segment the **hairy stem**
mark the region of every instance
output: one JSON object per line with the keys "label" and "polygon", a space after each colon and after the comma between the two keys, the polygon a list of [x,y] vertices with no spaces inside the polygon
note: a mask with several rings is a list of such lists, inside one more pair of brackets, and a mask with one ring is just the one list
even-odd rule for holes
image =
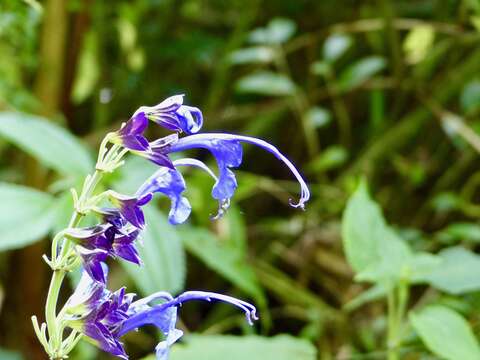
{"label": "hairy stem", "polygon": [[[53,360],[62,359],[65,354],[61,353],[64,351],[62,344],[63,326],[59,326],[62,319],[57,318],[57,305],[61,287],[67,271],[61,267],[54,269],[47,297],[45,312],[47,329],[48,329],[50,348],[50,355]],[[114,145],[106,152],[106,142],[102,142],[100,153],[105,155],[100,156],[97,165],[97,169],[93,174],[87,177],[80,195],[77,206],[82,206],[90,199],[96,187],[103,177],[104,170],[99,170],[99,164],[105,164],[111,161],[120,161],[122,157],[118,155],[119,145]],[[64,238],[59,257],[56,257],[57,250],[52,251],[52,263],[61,264],[65,257],[67,257],[71,249],[71,242],[68,238]],[[76,208],[68,224],[68,228],[74,228],[79,224],[84,214],[80,210],[82,209]],[[61,236],[61,232],[54,238],[55,246]],[[71,348],[67,345],[66,349]],[[122,152],[122,156],[126,153]]]}

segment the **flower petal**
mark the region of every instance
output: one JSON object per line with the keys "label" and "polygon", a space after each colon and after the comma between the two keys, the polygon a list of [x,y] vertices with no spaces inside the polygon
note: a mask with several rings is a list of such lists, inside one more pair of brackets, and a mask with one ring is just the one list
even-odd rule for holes
{"label": "flower petal", "polygon": [[134,226],[140,229],[144,229],[145,221],[143,212],[140,207],[148,203],[152,198],[151,194],[146,193],[141,196],[129,196],[118,193],[112,190],[108,191],[109,198],[112,203],[119,208],[121,215],[130,223]]}
{"label": "flower petal", "polygon": [[246,136],[218,133],[205,133],[192,135],[182,138],[170,148],[171,152],[182,151],[197,148],[205,148],[212,152],[217,161],[220,173],[218,182],[215,185],[212,192],[213,197],[219,199],[223,196],[230,198],[233,194],[236,188],[236,180],[229,168],[237,167],[241,164],[242,156],[240,143],[243,142],[256,145],[270,152],[287,166],[296,178],[300,185],[301,189],[301,195],[299,201],[295,204],[291,202],[291,206],[296,207],[304,208],[304,204],[310,199],[310,192],[303,178],[290,160],[283,155],[276,147],[260,139]]}
{"label": "flower petal", "polygon": [[191,210],[190,204],[186,198],[182,196],[182,194],[186,188],[185,182],[181,174],[177,170],[165,168],[161,168],[150,177],[138,190],[136,194],[139,196],[144,196],[147,194],[159,192],[169,197],[171,201],[171,208],[169,214],[169,222],[172,224],[179,224],[184,222],[190,214]]}
{"label": "flower petal", "polygon": [[145,106],[140,107],[136,112],[134,116],[138,114],[144,114],[149,119],[169,130],[176,131],[183,131],[188,134],[196,133],[200,130],[203,124],[203,119],[202,112],[197,108],[183,105],[183,95],[176,95],[168,98],[153,107]]}
{"label": "flower petal", "polygon": [[93,279],[102,283],[106,283],[106,275],[102,266],[102,265],[106,260],[108,256],[108,252],[104,250],[100,249],[95,249],[91,250],[77,244],[76,250],[82,259],[84,268],[85,270]]}
{"label": "flower petal", "polygon": [[147,140],[143,135],[144,132],[148,125],[148,120],[144,113],[137,113],[123,125],[121,129],[115,132],[111,140],[113,142],[121,145],[131,150],[144,151],[149,148],[149,144]]}

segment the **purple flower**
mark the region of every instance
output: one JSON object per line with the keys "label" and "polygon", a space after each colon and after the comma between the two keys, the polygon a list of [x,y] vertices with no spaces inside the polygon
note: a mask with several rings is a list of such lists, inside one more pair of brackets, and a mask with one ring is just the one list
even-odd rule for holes
{"label": "purple flower", "polygon": [[125,219],[134,226],[140,229],[143,229],[145,222],[143,211],[141,210],[141,206],[146,205],[152,198],[152,194],[146,193],[140,196],[129,196],[118,193],[113,191],[108,192],[110,202],[119,209],[120,213],[123,217]]}
{"label": "purple flower", "polygon": [[240,166],[242,159],[242,142],[253,144],[259,146],[271,153],[286,165],[296,178],[301,187],[301,196],[297,204],[290,203],[294,207],[299,207],[303,209],[305,203],[310,199],[310,192],[303,178],[293,164],[277,148],[263,140],[251,137],[230,134],[216,133],[204,133],[188,136],[180,139],[171,147],[170,151],[175,152],[198,148],[203,148],[209,150],[216,159],[219,170],[219,176],[212,190],[212,195],[215,199],[222,200],[227,200],[232,197],[237,187],[237,182],[234,174],[230,169]]}
{"label": "purple flower", "polygon": [[121,129],[114,133],[113,134],[111,141],[118,144],[123,146],[128,149],[141,152],[149,150],[149,144],[147,139],[143,135],[144,132],[148,125],[148,120],[144,113],[138,113],[133,116],[127,123],[123,125]]}
{"label": "purple flower", "polygon": [[102,265],[106,260],[108,256],[115,258],[120,257],[135,264],[140,265],[141,261],[137,250],[134,243],[140,232],[138,229],[131,227],[118,228],[111,224],[103,224],[91,227],[83,228],[74,228],[66,232],[65,236],[71,239],[77,244],[76,249],[82,260],[85,269],[90,276],[97,281],[105,283],[105,276]]}
{"label": "purple flower", "polygon": [[[163,332],[165,340],[159,343],[156,348],[157,360],[167,360],[170,346],[174,343],[184,334],[179,330],[175,328],[177,317],[177,308],[186,302],[194,300],[210,301],[214,300],[229,303],[243,310],[250,325],[253,325],[253,321],[259,319],[256,315],[256,309],[253,305],[238,299],[224,295],[215,293],[199,291],[188,291],[174,298],[169,294],[164,292],[160,292],[143,299],[138,300],[132,303],[128,312],[129,318],[125,320],[117,330],[117,336],[121,337],[125,334],[146,325],[153,325]],[[163,300],[164,302],[157,305],[151,305],[154,301]]]}
{"label": "purple flower", "polygon": [[172,131],[182,131],[188,134],[192,134],[198,132],[201,128],[203,124],[203,119],[202,112],[197,108],[183,105],[183,95],[176,95],[168,98],[153,107],[143,106],[138,109],[134,115],[135,116],[142,113],[150,120]]}
{"label": "purple flower", "polygon": [[136,194],[141,197],[147,194],[162,193],[171,199],[171,207],[168,218],[171,224],[181,224],[189,217],[191,210],[190,202],[181,194],[186,190],[185,182],[181,173],[174,169],[164,168],[160,168],[139,188]]}
{"label": "purple flower", "polygon": [[[78,286],[66,304],[66,322],[68,326],[80,332],[89,338],[96,345],[103,350],[113,355],[123,359],[129,359],[122,344],[111,331],[129,317],[127,313],[129,307],[135,294],[125,294],[125,288],[122,288],[116,292],[112,293],[106,289],[104,284],[93,281],[87,273],[84,273]],[[106,265],[104,270],[106,273]]]}
{"label": "purple flower", "polygon": [[[238,185],[235,175],[231,169],[241,166],[243,151],[241,142],[254,144],[270,152],[287,166],[299,182],[301,189],[301,196],[297,204],[289,203],[294,207],[304,208],[304,204],[309,200],[310,192],[303,178],[292,163],[272,145],[262,140],[250,137],[229,134],[215,133],[194,134],[174,141],[158,140],[159,143],[169,143],[163,151],[175,152],[198,148],[203,148],[208,150],[214,155],[219,169],[218,177],[203,163],[198,160],[187,158],[173,161],[174,167],[181,166],[196,166],[206,171],[214,178],[215,182],[212,191],[212,195],[220,204],[218,216],[221,216],[229,205],[230,201]],[[161,168],[144,183],[137,192],[138,197],[150,193],[160,192],[168,196],[172,202],[169,219],[172,224],[178,224],[184,222],[188,217],[191,211],[190,203],[182,195],[186,188],[183,177],[177,170]]]}
{"label": "purple flower", "polygon": [[93,279],[98,282],[105,283],[106,281],[106,276],[102,265],[108,257],[108,253],[106,250],[98,249],[88,249],[82,246],[76,245],[76,250],[82,260],[84,269],[89,275]]}
{"label": "purple flower", "polygon": [[66,305],[66,320],[68,326],[82,333],[89,338],[101,349],[113,355],[124,359],[128,358],[123,346],[119,339],[128,332],[135,331],[139,328],[148,325],[152,325],[158,328],[164,336],[164,340],[157,345],[156,350],[157,360],[167,360],[170,348],[183,334],[181,330],[176,329],[177,309],[185,302],[193,300],[213,301],[213,300],[225,302],[233,305],[244,311],[249,324],[258,319],[256,315],[256,308],[247,302],[228,296],[214,293],[199,291],[188,291],[174,298],[169,293],[159,292],[145,298],[132,302],[134,294],[125,294],[124,287],[113,294],[106,289],[104,284],[93,281],[85,272],[78,286]]}

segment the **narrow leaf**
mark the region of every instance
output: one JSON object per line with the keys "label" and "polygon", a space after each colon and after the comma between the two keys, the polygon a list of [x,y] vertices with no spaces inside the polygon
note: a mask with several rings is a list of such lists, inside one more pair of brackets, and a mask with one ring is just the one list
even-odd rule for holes
{"label": "narrow leaf", "polygon": [[284,96],[293,94],[296,88],[295,84],[286,76],[267,71],[260,71],[241,78],[236,85],[236,90],[241,93],[247,93],[272,96]]}
{"label": "narrow leaf", "polygon": [[181,234],[184,243],[187,250],[200,259],[209,267],[230,281],[243,291],[264,304],[264,296],[255,274],[253,270],[246,261],[244,251],[236,247],[230,245],[228,241],[221,241],[212,233],[206,230],[196,228],[182,229]]}
{"label": "narrow leaf", "polygon": [[366,81],[385,68],[386,64],[385,60],[381,57],[377,56],[371,56],[360,60],[354,63],[341,73],[339,80],[339,86],[340,90],[344,91],[348,91],[360,85]]}
{"label": "narrow leaf", "polygon": [[143,233],[143,246],[139,246],[139,252],[144,264],[140,267],[124,261],[121,262],[124,267],[139,287],[143,294],[147,295],[157,291],[163,290],[175,293],[183,289],[184,285],[186,270],[184,249],[182,243],[176,230],[173,226],[169,224],[165,216],[157,210],[151,206],[147,206],[145,210],[147,228]]}
{"label": "narrow leaf", "polygon": [[42,164],[68,176],[83,176],[92,170],[93,164],[92,160],[88,152],[82,144],[72,135],[66,130],[42,117],[30,115],[22,113],[8,112],[2,112],[0,115],[0,136],[19,147],[23,150],[39,160]]}

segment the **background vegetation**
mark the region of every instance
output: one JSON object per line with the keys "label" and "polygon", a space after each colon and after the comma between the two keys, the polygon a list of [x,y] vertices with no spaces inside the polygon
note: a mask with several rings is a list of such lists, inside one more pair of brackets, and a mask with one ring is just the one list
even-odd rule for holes
{"label": "background vegetation", "polygon": [[[72,204],[69,192],[93,166],[93,156],[103,135],[127,119],[140,105],[152,105],[172,94],[185,93],[187,102],[204,110],[206,130],[240,133],[260,137],[276,145],[295,162],[308,179],[313,197],[305,212],[298,212],[285,205],[297,189],[282,166],[257,149],[248,148],[239,178],[240,187],[229,214],[218,222],[208,220],[217,205],[210,197],[210,179],[194,171],[187,178],[194,215],[188,226],[170,227],[163,216],[164,203],[148,211],[149,230],[145,237],[146,266],[141,270],[126,266],[112,269],[112,289],[127,283],[130,290],[143,294],[159,290],[205,289],[237,295],[258,304],[262,321],[254,329],[244,325],[242,316],[221,305],[190,304],[182,309],[182,328],[192,335],[174,349],[172,359],[392,359],[479,359],[480,256],[474,253],[480,242],[478,153],[480,149],[480,2],[476,0],[321,0],[141,0],[123,1],[63,0],[1,0],[0,5],[0,302],[1,359],[45,359],[30,325],[30,315],[42,313],[50,271],[40,256],[48,251],[50,233],[66,224]],[[132,160],[120,174],[112,175],[108,182],[117,189],[132,191],[153,169],[147,162]],[[133,359],[146,357],[156,344],[156,332],[141,332],[125,338]],[[83,342],[72,359],[101,359],[108,358]],[[162,135],[153,128],[151,137]]]}

